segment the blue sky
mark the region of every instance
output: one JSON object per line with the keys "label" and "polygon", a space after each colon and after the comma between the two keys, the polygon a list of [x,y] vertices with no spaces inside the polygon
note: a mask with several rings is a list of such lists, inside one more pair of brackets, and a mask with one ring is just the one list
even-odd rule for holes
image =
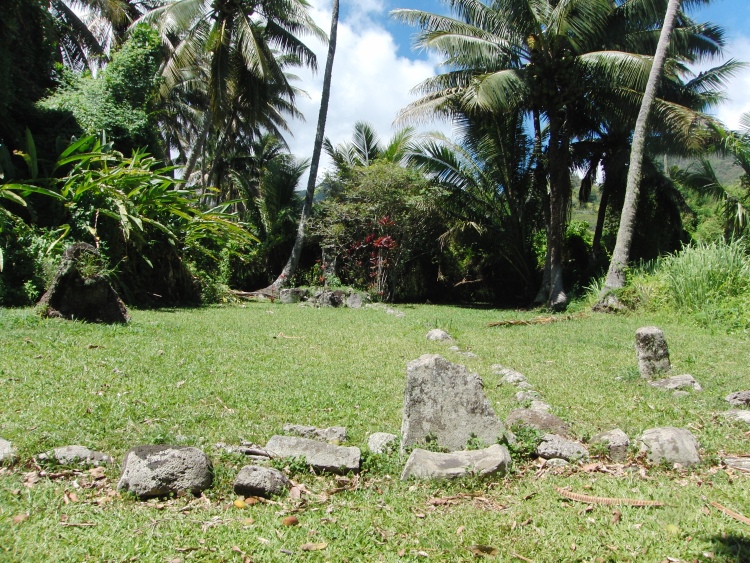
{"label": "blue sky", "polygon": [[[387,15],[395,8],[415,8],[435,12],[444,12],[444,5],[437,0],[342,0],[338,43],[333,74],[332,92],[326,134],[335,144],[349,140],[355,121],[362,120],[370,122],[385,140],[394,133],[393,123],[398,111],[415,98],[408,92],[421,81],[435,74],[438,61],[429,58],[428,54],[411,51],[411,41],[416,29],[398,23]],[[708,21],[725,26],[728,41],[727,56],[750,62],[750,0],[713,0],[709,6],[688,12],[697,21]],[[308,92],[310,99],[300,100],[300,107],[307,119],[306,123],[295,122],[291,123],[294,136],[289,138],[290,150],[299,157],[307,157],[311,154],[322,86],[322,70],[325,64],[326,48],[310,40],[309,44],[318,54],[321,73],[314,77],[302,71],[300,87]],[[714,112],[730,127],[737,127],[739,115],[750,110],[750,68],[734,78],[728,88],[729,100]],[[327,32],[330,28],[331,0],[308,0],[312,3],[316,22]],[[446,130],[448,125],[436,123],[425,128]],[[704,65],[714,66],[718,61]]]}

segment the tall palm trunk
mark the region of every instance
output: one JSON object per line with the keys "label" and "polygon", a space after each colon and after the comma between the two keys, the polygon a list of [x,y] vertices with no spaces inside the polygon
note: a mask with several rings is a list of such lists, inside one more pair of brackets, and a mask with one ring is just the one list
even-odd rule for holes
{"label": "tall palm trunk", "polygon": [[210,111],[207,109],[203,117],[203,122],[196,143],[193,148],[183,174],[183,178],[187,185],[193,172],[199,156],[201,153],[211,127],[212,121]]}
{"label": "tall palm trunk", "polygon": [[548,164],[550,181],[549,198],[549,220],[547,226],[547,252],[549,267],[549,290],[547,302],[548,306],[553,309],[564,309],[568,300],[564,290],[563,281],[563,261],[562,257],[565,227],[571,188],[569,174],[569,137],[564,130],[564,122],[559,116],[550,117],[549,129],[550,135],[548,153],[549,160]]}
{"label": "tall palm trunk", "polygon": [[330,96],[332,70],[336,46],[338,20],[339,16],[339,0],[333,0],[331,27],[321,100],[315,141],[309,173],[306,195],[302,210],[294,245],[287,262],[278,278],[266,289],[275,292],[288,283],[295,273],[300,257],[306,231],[307,222],[311,214],[317,175],[324,137],[325,127]]}
{"label": "tall palm trunk", "polygon": [[639,194],[647,128],[647,121],[655,99],[657,84],[661,77],[671,34],[681,0],[669,0],[655,55],[637,119],[632,144],[625,196],[616,243],[605,282],[600,297],[600,304],[606,305],[605,300],[613,298],[609,294],[614,290],[623,288],[625,284],[625,269],[629,260]]}

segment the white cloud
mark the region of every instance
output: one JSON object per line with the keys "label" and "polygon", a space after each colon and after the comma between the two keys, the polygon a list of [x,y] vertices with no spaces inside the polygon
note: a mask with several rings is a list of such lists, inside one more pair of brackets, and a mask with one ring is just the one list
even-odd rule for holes
{"label": "white cloud", "polygon": [[[331,93],[325,135],[335,144],[350,140],[354,125],[358,121],[370,122],[385,142],[394,132],[393,122],[399,110],[416,98],[408,92],[418,83],[435,74],[435,65],[428,61],[411,59],[397,56],[397,46],[392,36],[381,26],[371,20],[370,15],[383,10],[382,3],[377,0],[359,0],[346,19],[339,22],[337,43],[332,78]],[[310,40],[309,44],[318,57],[319,73],[314,77],[307,71],[298,71],[302,80],[297,85],[308,92],[310,99],[298,98],[298,107],[305,115],[306,123],[295,121],[289,123],[295,136],[287,138],[292,153],[299,157],[309,158],[312,153],[322,90],[322,82],[328,47]],[[326,31],[330,30],[330,9],[314,10],[313,16],[317,24]],[[324,154],[321,163],[321,172],[330,165]],[[304,178],[300,187],[307,185]]]}
{"label": "white cloud", "polygon": [[[718,106],[709,112],[721,120],[729,129],[738,129],[740,116],[744,113],[750,112],[750,66],[740,71],[728,81],[726,88],[726,100]],[[734,37],[728,47],[722,60],[716,60],[704,61],[693,69],[696,73],[719,65],[729,59],[733,59],[744,62],[750,62],[750,37],[740,35]]]}

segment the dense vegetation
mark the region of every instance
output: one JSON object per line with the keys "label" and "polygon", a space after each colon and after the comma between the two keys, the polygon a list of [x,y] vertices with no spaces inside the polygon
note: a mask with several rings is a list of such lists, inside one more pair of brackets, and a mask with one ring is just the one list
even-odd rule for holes
{"label": "dense vegetation", "polygon": [[[228,299],[229,289],[252,290],[268,286],[278,275],[293,244],[301,203],[296,190],[309,161],[289,153],[284,137],[298,114],[294,69],[319,65],[305,40],[326,35],[313,23],[305,0],[123,2],[90,3],[84,16],[63,1],[11,0],[0,9],[0,305],[32,304],[45,289],[60,251],[74,240],[95,244],[104,257],[105,270],[129,304],[156,306]],[[365,122],[355,123],[351,142],[323,145],[335,165],[320,180],[300,267],[290,283],[347,285],[370,292],[377,300],[483,301],[515,306],[535,303],[564,308],[570,295],[580,297],[604,273],[614,245],[624,198],[633,129],[667,2],[575,0],[563,11],[556,1],[500,0],[492,4],[451,2],[451,15],[397,9],[394,16],[419,28],[416,45],[444,58],[448,71],[416,87],[424,96],[403,111],[400,120],[446,118],[458,126],[456,138],[417,134],[406,126],[386,142]],[[687,11],[679,13],[651,118],[631,255],[632,263],[657,260],[652,270],[668,263],[658,260],[688,245],[729,243],[746,233],[750,142],[748,131],[730,132],[707,113],[722,101],[724,82],[740,65],[732,60],[696,75],[688,67],[721,56],[726,43],[721,27],[693,21]]]}

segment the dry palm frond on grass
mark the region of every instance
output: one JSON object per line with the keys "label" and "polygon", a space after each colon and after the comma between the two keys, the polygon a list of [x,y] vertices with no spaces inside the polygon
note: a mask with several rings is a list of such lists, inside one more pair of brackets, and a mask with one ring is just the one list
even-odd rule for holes
{"label": "dry palm frond on grass", "polygon": [[514,326],[525,325],[540,325],[549,324],[557,322],[576,320],[587,318],[589,314],[583,313],[579,313],[571,315],[541,316],[526,320],[516,319],[507,320],[488,323],[488,327]]}
{"label": "dry palm frond on grass", "polygon": [[559,487],[554,486],[555,491],[562,496],[568,499],[589,504],[616,505],[627,505],[641,507],[662,507],[666,505],[663,502],[640,499],[616,498],[598,497],[575,493],[566,490]]}
{"label": "dry palm frond on grass", "polygon": [[734,519],[744,523],[750,525],[750,518],[747,517],[739,513],[733,511],[716,502],[712,501],[709,503],[718,510]]}

